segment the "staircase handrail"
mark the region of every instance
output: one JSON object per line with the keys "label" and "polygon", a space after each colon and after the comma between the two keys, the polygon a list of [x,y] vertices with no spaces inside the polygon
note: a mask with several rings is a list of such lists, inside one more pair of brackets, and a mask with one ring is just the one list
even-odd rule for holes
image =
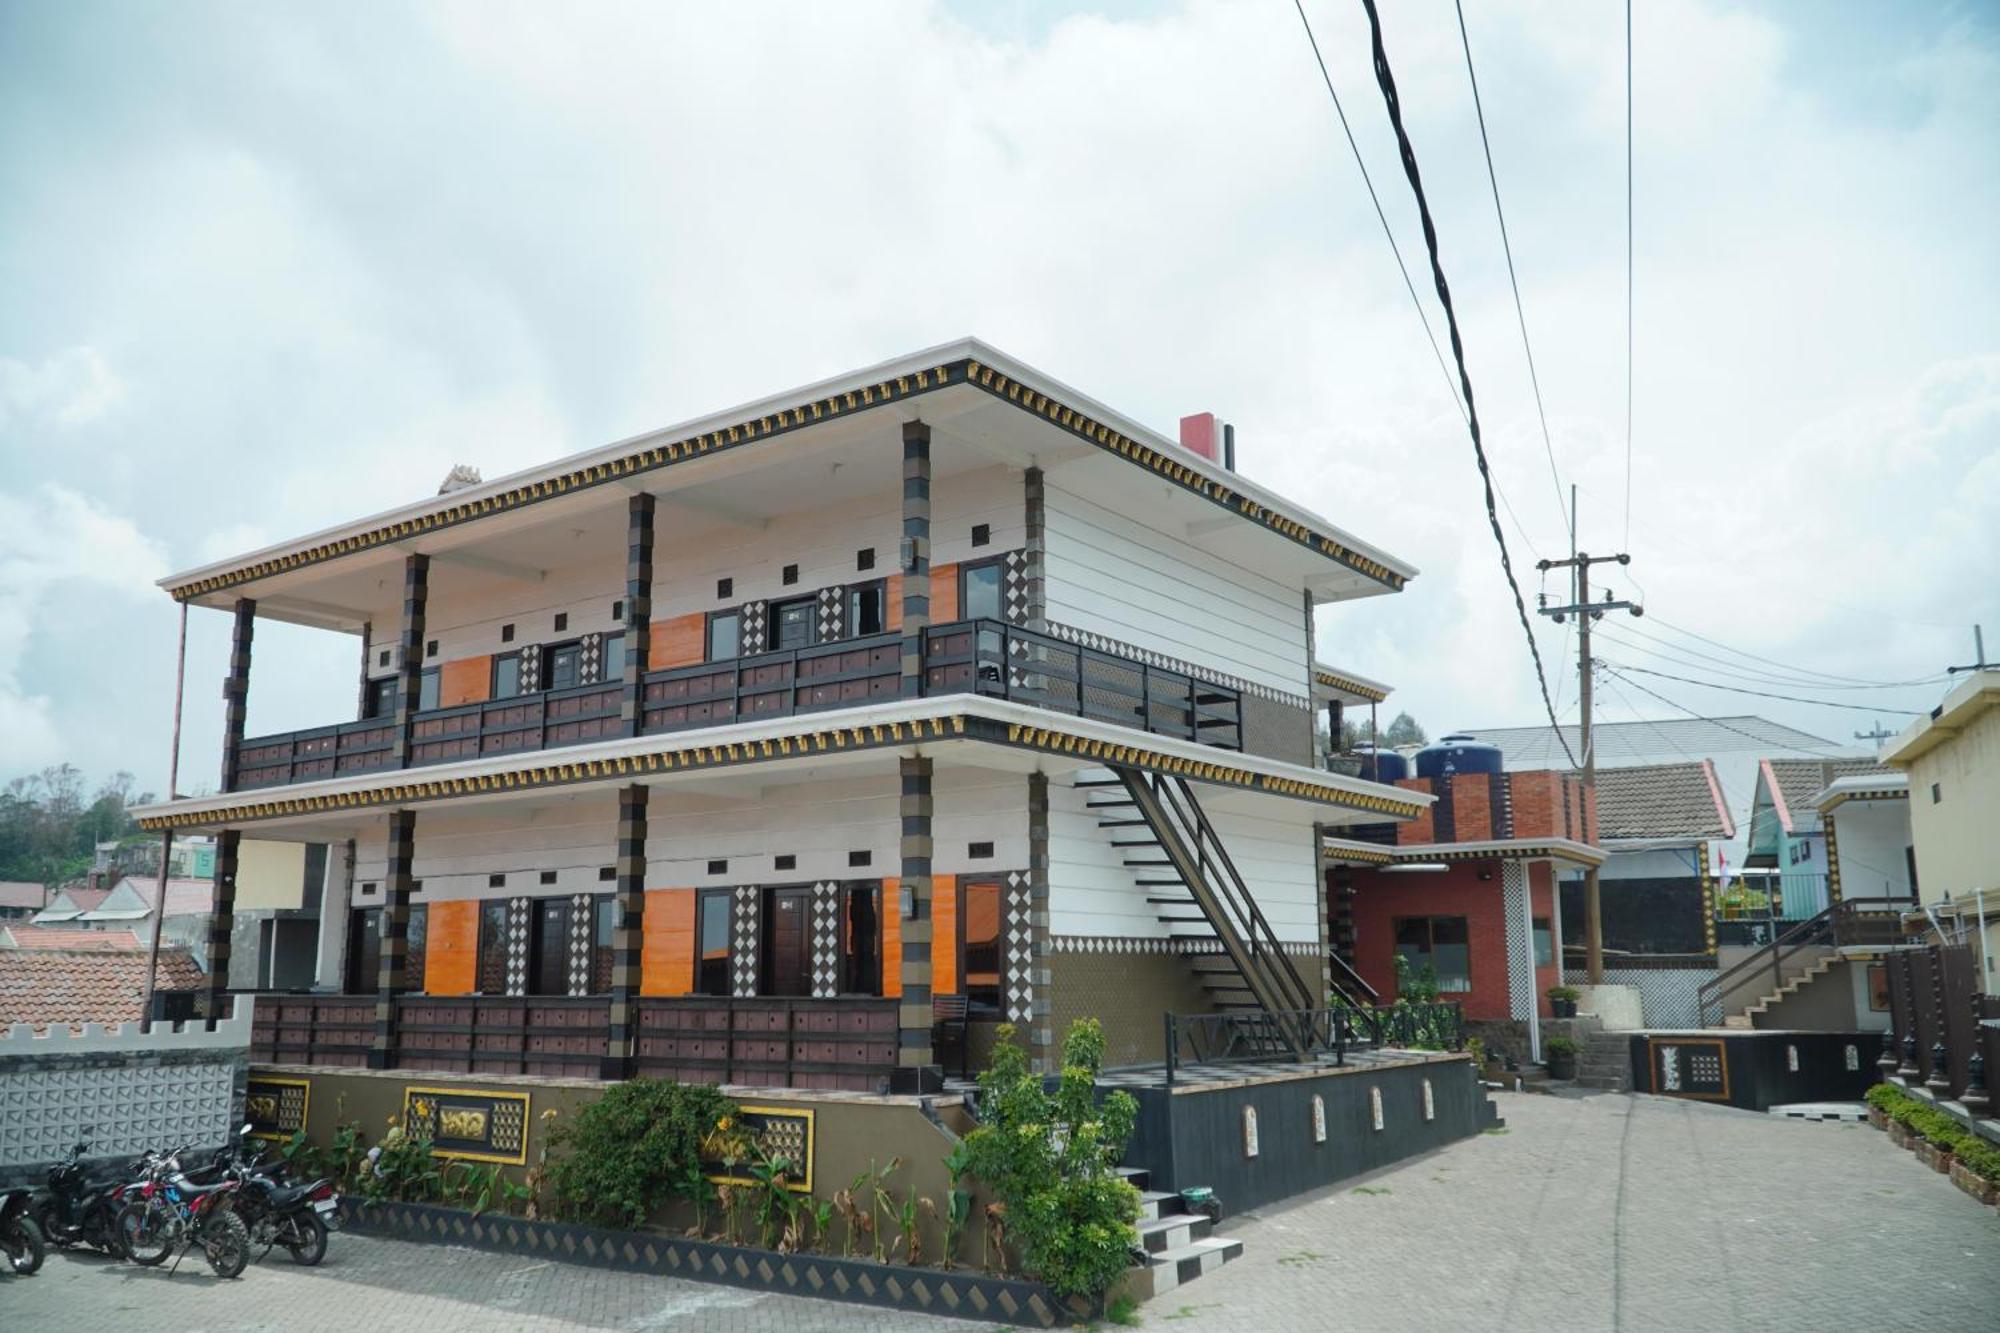
{"label": "staircase handrail", "polygon": [[[1328,956],[1336,975],[1334,982],[1335,989],[1342,993],[1342,997],[1351,1003],[1362,1004],[1361,1000],[1349,991],[1348,983],[1367,999],[1368,1003],[1380,1004],[1382,998],[1379,992],[1364,978],[1338,952],[1330,952]],[[1342,976],[1346,978],[1346,983],[1341,980]]]}
{"label": "staircase handrail", "polygon": [[1847,899],[1831,904],[1812,917],[1797,924],[1700,987],[1697,996],[1698,1012],[1705,1023],[1712,1006],[1719,1006],[1722,997],[1730,988],[1730,982],[1740,974],[1769,967],[1778,986],[1782,988],[1782,965],[1785,960],[1810,945],[1822,942],[1818,937],[1825,930],[1833,947],[1840,947],[1844,924],[1851,927],[1851,919],[1868,913],[1870,904],[1892,905],[1873,911],[1896,910],[1911,904],[1908,898],[1875,897]]}
{"label": "staircase handrail", "polygon": [[1268,952],[1279,960],[1275,968],[1277,987],[1289,1002],[1287,1007],[1296,1013],[1316,1009],[1315,998],[1286,960],[1281,944],[1220,838],[1214,831],[1195,795],[1185,779],[1176,775],[1167,779],[1170,798],[1175,795],[1188,807],[1184,818],[1190,817],[1196,831],[1197,845],[1205,853],[1207,847],[1213,846],[1217,864],[1226,875],[1226,885],[1240,902],[1238,910],[1248,927],[1246,941],[1253,952],[1261,955]]}

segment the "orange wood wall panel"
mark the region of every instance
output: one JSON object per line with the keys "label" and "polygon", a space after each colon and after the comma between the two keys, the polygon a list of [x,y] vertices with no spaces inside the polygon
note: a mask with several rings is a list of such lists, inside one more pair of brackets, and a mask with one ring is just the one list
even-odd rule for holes
{"label": "orange wood wall panel", "polygon": [[933,567],[930,571],[930,624],[935,625],[950,623],[959,619],[959,567],[957,562]]}
{"label": "orange wood wall panel", "polygon": [[439,707],[446,707],[485,701],[490,695],[492,666],[490,654],[446,662],[441,666],[439,681]]}
{"label": "orange wood wall panel", "polygon": [[883,951],[881,972],[884,996],[894,998],[903,994],[899,882],[894,876],[882,879],[882,917]]}
{"label": "orange wood wall panel", "polygon": [[884,624],[887,631],[900,631],[902,622],[902,586],[903,576],[899,574],[891,574],[885,581],[885,593]]}
{"label": "orange wood wall panel", "polygon": [[647,890],[642,929],[640,994],[650,996],[686,995],[693,990],[697,891],[691,888]]}
{"label": "orange wood wall panel", "polygon": [[955,877],[947,875],[933,875],[932,880],[932,987],[934,996],[959,993],[958,958],[958,896]]}
{"label": "orange wood wall panel", "polygon": [[424,993],[437,996],[457,996],[473,994],[476,988],[479,914],[479,904],[476,900],[434,901],[427,908],[426,952],[422,982]]}
{"label": "orange wood wall panel", "polygon": [[701,613],[692,613],[655,622],[650,628],[648,668],[654,670],[699,664],[706,659],[706,616]]}

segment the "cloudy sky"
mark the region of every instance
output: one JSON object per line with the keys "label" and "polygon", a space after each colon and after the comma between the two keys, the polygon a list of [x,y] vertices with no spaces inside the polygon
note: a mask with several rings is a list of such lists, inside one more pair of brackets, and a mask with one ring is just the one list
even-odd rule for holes
{"label": "cloudy sky", "polygon": [[[971,332],[1157,427],[1209,408],[1237,423],[1243,469],[1424,569],[1407,593],[1322,616],[1322,656],[1380,680],[1431,729],[1534,722],[1540,705],[1484,518],[1466,434],[1376,220],[1289,0],[789,5],[0,4],[0,779],[62,759],[165,787],[176,617],[158,576],[428,494],[456,461],[496,474]],[[1790,679],[1920,680],[1971,656],[1970,623],[1983,618],[2000,657],[2000,66],[2000,30],[1991,7],[1644,0],[1635,25],[1636,366],[1627,530],[1623,18],[1604,0],[1467,0],[1467,16],[1561,480],[1581,486],[1585,548],[1631,550],[1636,564],[1605,583],[1649,608],[1602,650],[1611,662],[1796,695]],[[1534,412],[1452,7],[1387,2],[1387,41],[1437,219],[1518,568],[1567,549],[1564,515]],[[259,631],[251,731],[324,724],[352,711],[352,640],[278,625]],[[1397,237],[1414,262],[1422,245],[1371,68],[1359,4],[1307,4]],[[1703,714],[1757,712],[1842,740],[1871,716],[1636,675],[1603,690],[1603,717],[1676,715],[1630,681]],[[192,614],[183,788],[214,782],[227,619]],[[1822,694],[1888,710],[1929,708],[1939,685]],[[1684,632],[1786,664],[1758,666]],[[1553,670],[1566,638],[1539,626]]]}

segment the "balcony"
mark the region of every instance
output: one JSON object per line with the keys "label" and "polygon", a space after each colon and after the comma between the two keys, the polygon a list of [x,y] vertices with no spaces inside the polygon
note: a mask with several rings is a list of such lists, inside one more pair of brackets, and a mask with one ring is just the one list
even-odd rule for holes
{"label": "balcony", "polygon": [[[992,620],[968,620],[930,627],[924,632],[921,689],[926,698],[972,693],[1230,750],[1242,748],[1240,692],[1148,663]],[[663,734],[754,720],[819,713],[894,699],[901,693],[901,635],[884,634],[647,673],[641,681],[641,735]],[[558,748],[621,736],[622,683],[612,681],[420,712],[413,719],[409,767]],[[236,791],[266,788],[395,769],[395,723],[384,719],[368,720],[249,739],[242,743]]]}

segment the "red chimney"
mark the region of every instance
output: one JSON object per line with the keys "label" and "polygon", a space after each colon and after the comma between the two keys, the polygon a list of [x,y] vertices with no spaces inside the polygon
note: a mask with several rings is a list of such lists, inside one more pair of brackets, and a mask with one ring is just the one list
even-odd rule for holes
{"label": "red chimney", "polygon": [[1203,412],[1181,418],[1179,435],[1182,447],[1212,461],[1219,461],[1219,423],[1213,413]]}

